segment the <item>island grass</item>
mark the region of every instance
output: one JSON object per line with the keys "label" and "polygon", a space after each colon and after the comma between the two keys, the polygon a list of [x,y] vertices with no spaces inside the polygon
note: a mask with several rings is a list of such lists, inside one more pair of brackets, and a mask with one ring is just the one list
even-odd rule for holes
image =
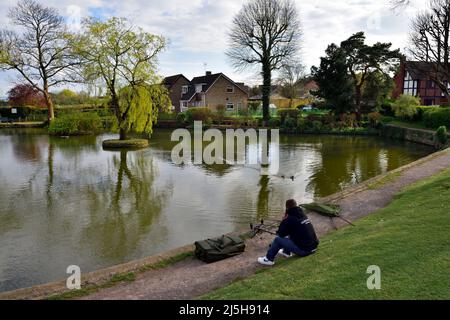
{"label": "island grass", "polygon": [[[304,259],[295,258],[278,262],[276,267],[263,269],[258,273],[242,281],[237,282],[202,297],[204,299],[378,299],[450,299],[450,169],[407,188],[397,195],[390,205],[357,222],[357,228],[348,227],[323,237],[319,253]],[[381,290],[367,290],[367,268],[375,264],[381,268]]]}

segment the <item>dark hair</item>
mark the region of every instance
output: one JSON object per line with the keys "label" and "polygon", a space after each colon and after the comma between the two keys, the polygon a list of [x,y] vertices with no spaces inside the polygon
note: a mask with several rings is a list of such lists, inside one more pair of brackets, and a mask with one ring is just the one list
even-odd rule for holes
{"label": "dark hair", "polygon": [[287,201],[286,204],[286,209],[288,210],[293,208],[298,207],[298,206],[297,202],[293,199],[291,199]]}

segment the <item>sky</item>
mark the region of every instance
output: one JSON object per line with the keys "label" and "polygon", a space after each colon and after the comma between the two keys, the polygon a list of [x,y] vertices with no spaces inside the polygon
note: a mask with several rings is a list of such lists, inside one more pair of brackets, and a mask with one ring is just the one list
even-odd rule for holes
{"label": "sky", "polygon": [[[233,70],[225,54],[227,47],[227,34],[233,18],[246,0],[93,0],[37,0],[44,5],[54,7],[66,18],[69,25],[74,31],[80,30],[80,17],[94,16],[106,19],[113,16],[124,17],[149,32],[167,37],[168,43],[166,51],[159,56],[159,72],[163,77],[181,73],[190,78],[201,75],[206,71],[223,72],[237,82],[245,82],[252,85],[257,84],[259,76],[256,70],[240,72]],[[313,65],[318,65],[327,46],[332,43],[338,44],[356,32],[365,31],[368,44],[379,41],[392,43],[394,48],[400,48],[403,52],[408,45],[408,32],[411,18],[422,8],[426,0],[413,0],[411,5],[403,10],[392,10],[388,0],[294,0],[298,8],[303,34],[301,41],[302,51],[300,56],[308,72]],[[0,72],[0,97],[5,96],[7,92],[17,81],[17,74],[9,72]],[[0,0],[0,28],[9,29],[7,16],[8,8],[16,4],[17,0]]]}

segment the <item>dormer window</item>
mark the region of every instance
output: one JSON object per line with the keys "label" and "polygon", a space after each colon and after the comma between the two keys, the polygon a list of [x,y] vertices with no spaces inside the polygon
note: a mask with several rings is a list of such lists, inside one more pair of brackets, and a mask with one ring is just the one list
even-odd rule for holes
{"label": "dormer window", "polygon": [[229,85],[228,87],[227,85],[227,93],[234,93],[234,86]]}
{"label": "dormer window", "polygon": [[188,91],[188,86],[182,86],[182,94],[186,94]]}

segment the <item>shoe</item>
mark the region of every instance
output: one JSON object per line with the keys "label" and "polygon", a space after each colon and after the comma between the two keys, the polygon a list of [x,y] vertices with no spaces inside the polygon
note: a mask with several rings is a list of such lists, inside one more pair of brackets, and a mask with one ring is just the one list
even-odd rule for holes
{"label": "shoe", "polygon": [[288,255],[288,254],[285,253],[283,249],[282,249],[277,253],[280,255],[286,258],[290,258],[294,255],[292,253]]}
{"label": "shoe", "polygon": [[275,264],[274,262],[267,259],[267,257],[261,257],[259,258],[258,259],[258,263],[263,264],[261,265],[272,266]]}

